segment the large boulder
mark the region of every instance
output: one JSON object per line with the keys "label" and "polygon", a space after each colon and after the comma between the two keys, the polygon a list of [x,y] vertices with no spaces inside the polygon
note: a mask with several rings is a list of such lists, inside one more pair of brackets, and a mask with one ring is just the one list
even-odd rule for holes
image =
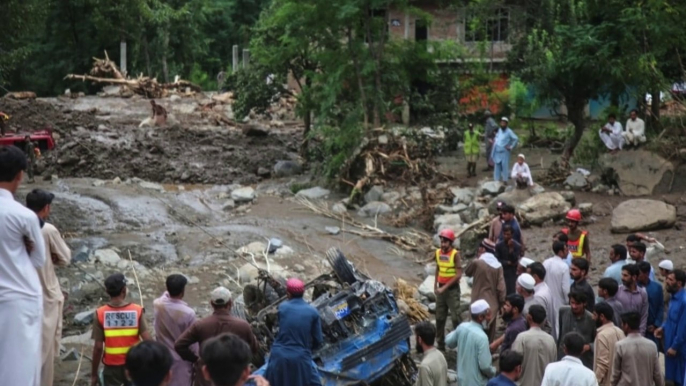
{"label": "large boulder", "polygon": [[676,208],[661,201],[645,199],[635,199],[625,201],[618,205],[613,211],[611,223],[613,233],[627,233],[641,231],[647,231],[667,228],[671,228],[676,223]]}
{"label": "large boulder", "polygon": [[478,192],[479,196],[496,196],[499,194],[504,192],[506,188],[506,184],[501,181],[484,181],[479,185]]}
{"label": "large boulder", "polygon": [[488,208],[491,213],[496,213],[497,206],[497,202],[501,201],[506,203],[509,205],[516,207],[524,202],[534,195],[527,189],[514,189],[510,191],[502,193],[498,195],[493,199],[489,202]]}
{"label": "large boulder", "polygon": [[377,186],[373,186],[364,196],[364,199],[366,203],[374,202],[377,201],[381,201],[382,196],[384,192],[383,187],[379,185],[375,185]]}
{"label": "large boulder", "polygon": [[460,214],[445,214],[436,217],[434,223],[434,228],[439,232],[444,229],[449,228],[456,232],[456,228],[461,228],[463,223],[462,219]]}
{"label": "large boulder", "polygon": [[94,252],[94,256],[96,260],[103,264],[110,266],[116,266],[121,259],[117,252],[111,249],[102,249]]}
{"label": "large boulder", "polygon": [[274,166],[274,175],[277,177],[283,177],[292,176],[301,173],[302,169],[300,164],[294,161],[286,160],[282,160],[277,162]]}
{"label": "large boulder", "polygon": [[390,206],[383,202],[377,201],[375,202],[371,202],[367,204],[363,207],[359,209],[358,214],[363,217],[372,217],[384,215],[390,213],[392,210]]}
{"label": "large boulder", "polygon": [[589,183],[584,175],[578,172],[573,172],[568,176],[564,182],[565,185],[570,187],[573,190],[584,190],[588,187]]}
{"label": "large boulder", "polygon": [[436,298],[434,290],[435,280],[435,275],[429,275],[419,287],[418,292],[423,296],[427,298],[432,302],[436,301]]}
{"label": "large boulder", "polygon": [[314,200],[327,198],[330,193],[329,190],[319,187],[313,187],[313,188],[301,190],[297,192],[296,196]]}
{"label": "large boulder", "polygon": [[626,196],[637,196],[668,193],[670,183],[675,172],[673,164],[665,159],[654,153],[643,150],[638,150],[634,151],[622,151],[615,154],[606,154],[599,158],[599,164],[603,170],[603,174],[606,179],[617,184],[621,193]]}
{"label": "large boulder", "polygon": [[549,220],[555,220],[564,217],[566,213],[571,207],[570,203],[566,201],[562,195],[556,192],[547,192],[533,196],[517,207],[520,214],[525,221],[534,225],[540,225]]}
{"label": "large boulder", "polygon": [[244,187],[233,190],[231,193],[231,197],[235,203],[252,202],[255,198],[255,190],[251,187]]}
{"label": "large boulder", "polygon": [[453,195],[454,195],[453,204],[454,205],[461,203],[467,205],[468,205],[474,200],[475,192],[474,188],[467,188],[451,187],[450,189]]}

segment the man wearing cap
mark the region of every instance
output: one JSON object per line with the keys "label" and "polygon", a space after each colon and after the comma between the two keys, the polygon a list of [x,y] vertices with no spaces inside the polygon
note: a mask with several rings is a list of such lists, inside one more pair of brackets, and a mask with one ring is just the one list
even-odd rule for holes
{"label": "man wearing cap", "polygon": [[490,110],[485,110],[486,121],[484,127],[484,138],[486,153],[487,167],[482,171],[486,172],[492,170],[493,170],[493,161],[491,156],[494,137],[495,139],[495,134],[498,129],[498,125],[492,115]]}
{"label": "man wearing cap", "polygon": [[487,326],[489,339],[494,339],[497,314],[498,311],[505,302],[506,290],[502,265],[493,254],[494,248],[493,242],[484,238],[478,251],[479,258],[472,261],[467,267],[465,271],[466,277],[473,277],[473,283],[471,295],[472,302],[482,299],[488,302],[490,308],[494,314],[492,319],[489,319],[489,325]]}
{"label": "man wearing cap", "polygon": [[303,299],[305,287],[302,281],[292,277],[286,283],[288,300],[280,304],[278,310],[279,330],[272,346],[265,377],[271,386],[290,386],[294,385],[309,386],[322,385],[312,357],[312,351],[319,347],[323,342],[320,317],[316,309]]}
{"label": "man wearing cap", "polygon": [[460,281],[462,274],[461,261],[459,253],[453,246],[455,239],[454,232],[450,229],[444,229],[438,234],[441,241],[441,248],[436,250],[435,254],[437,266],[435,277],[434,291],[436,295],[436,315],[437,341],[439,350],[445,350],[445,345],[444,341],[445,333],[445,326],[449,311],[454,328],[459,324],[460,320],[459,310],[460,302]]}
{"label": "man wearing cap", "polygon": [[200,386],[211,386],[204,378],[202,374],[202,362],[196,352],[190,347],[197,343],[202,348],[203,343],[208,340],[224,333],[232,333],[238,336],[248,344],[254,354],[257,352],[258,344],[251,327],[247,322],[231,315],[232,299],[232,295],[230,290],[222,286],[214,289],[210,295],[210,303],[213,309],[213,314],[195,322],[177,339],[174,345],[175,351],[182,359],[195,364],[195,385]]}
{"label": "man wearing cap", "polygon": [[71,260],[71,251],[62,238],[56,227],[46,221],[49,216],[54,195],[44,190],[35,189],[26,196],[26,206],[37,214],[40,221],[46,254],[45,264],[37,270],[43,290],[43,318],[41,339],[42,343],[42,357],[41,386],[52,386],[54,374],[54,358],[58,356],[62,330],[62,311],[64,303],[64,297],[55,270],[55,265],[63,267],[69,264]]}
{"label": "man wearing cap", "polygon": [[527,273],[527,269],[530,264],[534,262],[535,261],[527,257],[522,257],[519,261],[519,263],[517,267],[517,274],[518,278],[521,274]]}
{"label": "man wearing cap", "polygon": [[572,258],[583,257],[587,259],[590,267],[592,265],[592,261],[589,236],[588,235],[588,231],[581,230],[578,226],[582,218],[581,212],[577,209],[572,209],[567,212],[566,218],[568,223],[568,227],[561,230],[568,238],[567,245]]}
{"label": "man wearing cap", "polygon": [[143,314],[143,307],[126,301],[127,289],[125,275],[116,272],[105,279],[105,288],[111,300],[105,305],[97,309],[93,324],[92,337],[94,341],[92,366],[91,371],[91,386],[99,385],[98,371],[101,360],[104,366],[103,373],[103,386],[113,386],[130,385],[125,373],[125,366],[126,355],[130,348],[142,340],[151,340]]}
{"label": "man wearing cap", "polygon": [[41,284],[36,270],[42,268],[46,259],[45,246],[39,221],[35,213],[14,200],[13,195],[18,189],[26,168],[26,156],[15,146],[0,147],[0,303],[2,307],[0,314],[0,324],[5,332],[0,339],[0,352],[2,356],[0,367],[0,384],[7,385],[38,386],[41,381],[41,337],[43,305]]}
{"label": "man wearing cap", "polygon": [[529,167],[525,160],[524,154],[519,154],[511,172],[511,176],[515,181],[517,188],[524,189],[528,187],[533,186],[533,182],[531,172]]}
{"label": "man wearing cap", "polygon": [[456,348],[459,354],[457,360],[457,385],[485,386],[490,378],[496,375],[496,370],[492,365],[492,359],[489,344],[489,340],[484,330],[490,323],[493,317],[489,303],[486,300],[480,299],[473,302],[470,307],[471,320],[461,324],[452,332],[446,338],[446,345],[450,348]]}
{"label": "man wearing cap", "polygon": [[[661,276],[661,281],[664,281],[671,272],[674,271],[674,266],[672,260],[662,260],[658,265]],[[664,308],[665,316],[668,311],[668,307],[670,299],[670,294],[667,289],[667,285],[663,285],[663,290]]]}
{"label": "man wearing cap", "polygon": [[511,150],[518,144],[518,136],[508,127],[509,121],[508,117],[501,117],[500,128],[496,134],[491,155],[494,163],[494,180],[507,182],[509,175],[509,162]]}

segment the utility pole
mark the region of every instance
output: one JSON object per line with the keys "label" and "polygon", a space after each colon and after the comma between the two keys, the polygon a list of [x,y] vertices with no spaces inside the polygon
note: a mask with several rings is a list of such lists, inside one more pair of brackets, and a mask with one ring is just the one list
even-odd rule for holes
{"label": "utility pole", "polygon": [[123,75],[126,76],[127,70],[126,64],[127,62],[127,44],[125,38],[122,37],[120,43],[120,70]]}
{"label": "utility pole", "polygon": [[250,50],[248,49],[243,49],[243,68],[246,69],[249,67],[250,55]]}
{"label": "utility pole", "polygon": [[232,70],[234,73],[238,71],[239,63],[239,49],[238,45],[234,45],[232,51]]}

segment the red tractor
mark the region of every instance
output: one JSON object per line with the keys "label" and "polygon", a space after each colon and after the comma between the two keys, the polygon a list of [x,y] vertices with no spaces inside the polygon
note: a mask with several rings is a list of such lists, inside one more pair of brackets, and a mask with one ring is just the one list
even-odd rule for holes
{"label": "red tractor", "polygon": [[6,133],[6,123],[10,117],[6,114],[0,112],[0,129],[2,129],[0,136],[0,146],[5,146],[14,145],[24,150],[25,140],[27,134],[37,147],[41,153],[45,151],[51,150],[56,146],[51,131],[48,127],[47,129],[30,133]]}

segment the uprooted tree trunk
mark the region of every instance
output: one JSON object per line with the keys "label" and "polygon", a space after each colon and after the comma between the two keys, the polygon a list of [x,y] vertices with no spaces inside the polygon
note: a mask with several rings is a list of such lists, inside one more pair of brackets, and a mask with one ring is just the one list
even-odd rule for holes
{"label": "uprooted tree trunk", "polygon": [[135,79],[126,79],[119,70],[115,63],[110,60],[106,51],[104,59],[94,58],[94,63],[89,75],[82,75],[68,74],[64,79],[73,79],[98,83],[103,83],[123,86],[128,88],[134,93],[145,96],[147,98],[160,98],[166,96],[170,90],[182,90],[189,89],[193,92],[202,92],[200,86],[185,80],[176,80],[172,83],[158,83],[156,79],[147,77],[141,75]]}

